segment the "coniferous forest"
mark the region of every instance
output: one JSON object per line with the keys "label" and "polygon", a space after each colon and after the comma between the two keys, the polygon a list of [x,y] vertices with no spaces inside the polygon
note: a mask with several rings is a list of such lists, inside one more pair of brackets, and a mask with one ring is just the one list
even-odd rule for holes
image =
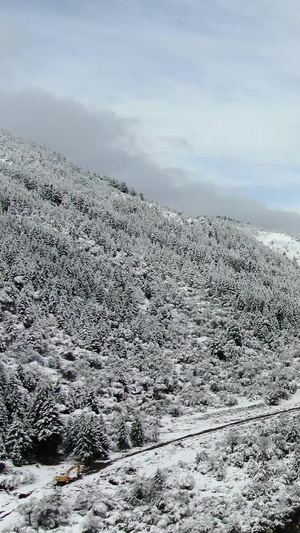
{"label": "coniferous forest", "polygon": [[[2,457],[9,456],[19,465],[33,456],[41,460],[72,452],[81,459],[106,456],[110,446],[122,448],[152,439],[160,416],[182,406],[191,406],[204,411],[210,406],[234,405],[240,396],[251,398],[261,397],[272,405],[296,392],[299,373],[300,273],[298,265],[274,253],[256,240],[253,229],[244,224],[222,218],[191,218],[148,201],[140,194],[114,179],[86,172],[47,149],[22,141],[3,131],[0,140],[1,269],[0,274],[1,335],[0,449]],[[147,412],[148,427],[139,432],[138,415]],[[92,428],[87,442],[84,426]]]}

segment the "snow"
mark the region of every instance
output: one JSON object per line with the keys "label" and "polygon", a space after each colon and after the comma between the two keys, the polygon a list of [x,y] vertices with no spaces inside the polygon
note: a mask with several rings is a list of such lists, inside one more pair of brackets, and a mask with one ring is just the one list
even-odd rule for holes
{"label": "snow", "polygon": [[294,238],[286,234],[282,233],[273,232],[259,231],[256,236],[257,240],[258,240],[267,246],[280,253],[287,256],[291,260],[295,259],[299,265],[300,263],[300,242]]}
{"label": "snow", "polygon": [[4,513],[12,513],[1,521],[7,527],[16,522],[16,516],[15,512],[25,500],[24,499],[19,500],[19,494],[27,494],[32,492],[32,495],[26,501],[34,497],[40,499],[42,499],[45,495],[50,494],[53,490],[54,482],[53,484],[54,477],[57,473],[57,466],[48,466],[37,464],[33,465],[29,465],[18,468],[21,478],[21,475],[31,474],[33,481],[30,483],[21,484],[14,490],[8,493],[4,491],[0,491],[0,510]]}
{"label": "snow", "polygon": [[7,164],[11,166],[12,165],[12,161],[8,161],[4,158],[0,158],[0,163],[2,163]]}
{"label": "snow", "polygon": [[166,210],[168,211],[163,211],[163,216],[168,219],[175,219],[179,222],[182,223],[182,220],[178,213],[175,212],[170,210]]}
{"label": "snow", "polygon": [[160,440],[169,440],[181,437],[187,434],[215,427],[236,420],[241,420],[245,418],[245,414],[249,411],[248,416],[254,416],[266,412],[266,405],[260,401],[252,401],[242,398],[236,406],[223,409],[210,409],[205,413],[189,411],[177,418],[165,415],[161,421]]}
{"label": "snow", "polygon": [[[226,482],[221,478],[216,477],[216,472],[205,472],[194,468],[196,455],[204,450],[208,452],[222,439],[229,430],[225,428],[218,431],[218,427],[231,422],[238,422],[260,414],[269,414],[297,407],[300,409],[300,390],[288,400],[281,402],[280,406],[268,407],[261,402],[251,402],[242,398],[237,406],[224,409],[215,409],[208,413],[186,412],[181,417],[175,418],[168,416],[163,417],[160,435],[160,442],[169,440],[210,428],[217,430],[213,433],[189,437],[183,441],[174,442],[160,448],[142,451],[134,456],[115,454],[110,457],[117,460],[105,469],[84,477],[69,486],[65,486],[60,489],[64,497],[73,509],[78,495],[94,489],[114,497],[119,486],[124,484],[124,473],[128,467],[133,467],[136,475],[148,478],[153,477],[158,468],[170,471],[174,476],[178,475],[181,482],[184,476],[192,476],[195,485],[194,489],[201,495],[209,498],[216,494],[222,497],[231,492],[231,498],[233,493],[239,493],[246,482],[242,469],[231,466],[226,468]],[[0,523],[8,532],[18,520],[18,509],[26,502],[40,501],[54,493],[54,481],[55,475],[66,471],[71,463],[64,463],[57,466],[33,465],[24,466],[18,469],[19,477],[29,475],[34,479],[28,483],[21,485],[10,493],[0,491],[0,511],[11,514],[1,519],[0,514]],[[67,533],[82,531],[82,524],[84,517],[73,511],[70,525],[62,527],[60,531]],[[243,429],[243,433],[250,431],[257,422],[250,421]],[[26,500],[19,500],[18,494],[33,492]],[[110,483],[112,479],[116,482],[115,486]]]}

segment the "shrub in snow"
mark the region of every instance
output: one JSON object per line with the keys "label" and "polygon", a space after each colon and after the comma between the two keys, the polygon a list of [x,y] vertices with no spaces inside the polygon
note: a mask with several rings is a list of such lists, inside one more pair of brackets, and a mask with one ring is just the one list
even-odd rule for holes
{"label": "shrub in snow", "polygon": [[227,358],[225,350],[225,342],[226,342],[223,338],[219,338],[215,337],[210,343],[209,348],[210,352],[213,357],[217,357],[220,360],[225,361]]}
{"label": "shrub in snow", "polygon": [[35,480],[34,474],[30,471],[22,470],[14,467],[10,464],[6,462],[6,467],[0,475],[0,489],[4,490],[9,491],[16,489],[17,487],[21,485],[33,483]]}
{"label": "shrub in snow", "polygon": [[298,478],[298,473],[296,469],[292,468],[294,467],[292,466],[289,467],[285,466],[281,469],[280,474],[280,478],[283,483],[287,485],[290,485],[296,482]]}
{"label": "shrub in snow", "polygon": [[144,416],[143,421],[143,426],[145,442],[157,442],[159,438],[159,433],[160,421],[158,417],[157,416],[153,416],[153,417],[147,414],[147,415],[146,419]]}
{"label": "shrub in snow", "polygon": [[182,489],[189,490],[189,491],[194,489],[195,483],[194,477],[191,475],[186,475],[181,477],[179,483],[179,487]]}
{"label": "shrub in snow", "polygon": [[242,346],[242,337],[240,329],[238,325],[236,324],[231,324],[227,329],[226,333],[227,337],[229,340],[233,340],[236,345],[238,346]]}
{"label": "shrub in snow", "polygon": [[219,397],[220,397],[225,406],[230,407],[238,404],[236,397],[232,396],[232,395],[224,393],[221,393]]}
{"label": "shrub in snow", "polygon": [[169,414],[173,417],[176,418],[182,415],[183,410],[181,405],[180,407],[179,403],[174,405],[170,406],[169,410]]}
{"label": "shrub in snow", "polygon": [[224,443],[226,447],[226,452],[229,453],[233,453],[235,450],[239,442],[239,437],[237,431],[232,429],[229,429],[225,437],[224,442]]}
{"label": "shrub in snow", "polygon": [[[153,477],[149,478],[141,477],[137,476],[128,492],[126,489],[123,495],[126,501],[135,508],[142,505],[153,503],[158,504],[162,497],[165,488],[168,489],[166,482],[166,477],[165,473],[158,468],[155,473]],[[190,486],[190,482],[188,481],[186,475],[186,481]]]}
{"label": "shrub in snow", "polygon": [[270,389],[269,389],[265,398],[266,403],[269,405],[278,405],[281,399],[287,399],[289,395],[286,389],[277,387],[278,386],[275,386]]}
{"label": "shrub in snow", "polygon": [[95,486],[86,486],[85,489],[78,492],[75,502],[73,506],[74,510],[81,515],[85,516],[89,510],[91,510],[95,502],[102,501],[102,494],[95,490]]}
{"label": "shrub in snow", "polygon": [[44,184],[40,189],[40,193],[41,197],[45,200],[48,200],[52,203],[56,205],[60,205],[62,202],[63,196],[63,192],[52,184]]}
{"label": "shrub in snow", "polygon": [[26,526],[24,517],[20,517],[20,514],[19,517],[18,524],[9,526],[8,528],[4,528],[2,532],[3,533],[33,533],[37,530],[34,529],[30,526]]}
{"label": "shrub in snow", "polygon": [[135,505],[139,505],[142,501],[149,502],[151,499],[151,484],[146,480],[138,479],[134,484],[129,495],[128,496],[128,500],[131,504]]}
{"label": "shrub in snow", "polygon": [[241,453],[235,453],[230,457],[229,464],[238,468],[243,468],[244,466],[244,462],[243,457]]}
{"label": "shrub in snow", "polygon": [[66,503],[62,501],[60,494],[56,493],[39,500],[35,499],[22,506],[21,510],[23,515],[26,517],[27,524],[31,526],[39,532],[40,528],[47,530],[55,529],[68,524],[69,509]]}
{"label": "shrub in snow", "polygon": [[15,476],[11,476],[5,477],[0,476],[0,490],[11,491],[15,489],[18,486],[17,481]]}
{"label": "shrub in snow", "polygon": [[209,386],[211,391],[214,392],[220,392],[218,391],[222,390],[223,386],[222,384],[213,380],[210,381],[210,386]]}
{"label": "shrub in snow", "polygon": [[92,513],[88,513],[82,525],[81,533],[99,533],[100,531],[104,531],[103,527],[105,526],[102,519]]}
{"label": "shrub in snow", "polygon": [[18,486],[20,485],[24,485],[34,483],[36,479],[36,477],[32,471],[25,470],[21,469],[16,469],[15,474],[15,478]]}
{"label": "shrub in snow", "polygon": [[98,500],[94,503],[93,507],[93,511],[94,515],[99,516],[97,517],[105,518],[109,511],[109,506],[105,503],[102,501],[98,501]]}

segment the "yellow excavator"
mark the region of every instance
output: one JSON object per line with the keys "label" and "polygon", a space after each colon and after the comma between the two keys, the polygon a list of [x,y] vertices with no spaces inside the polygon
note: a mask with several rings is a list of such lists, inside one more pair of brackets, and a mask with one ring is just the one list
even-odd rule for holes
{"label": "yellow excavator", "polygon": [[[55,481],[59,484],[66,484],[77,480],[82,478],[81,464],[79,463],[77,464],[72,466],[67,470],[66,474],[62,474],[55,476]],[[70,476],[70,473],[76,469],[77,473],[76,477]]]}

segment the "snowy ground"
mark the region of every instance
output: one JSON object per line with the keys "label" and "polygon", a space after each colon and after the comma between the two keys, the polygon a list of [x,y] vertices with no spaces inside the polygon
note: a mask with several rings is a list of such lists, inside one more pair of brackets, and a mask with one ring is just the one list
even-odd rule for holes
{"label": "snowy ground", "polygon": [[[188,476],[198,453],[215,445],[229,431],[225,429],[218,430],[218,426],[234,422],[238,423],[251,417],[300,407],[300,391],[289,400],[283,401],[279,406],[269,407],[261,402],[255,402],[241,401],[239,405],[229,408],[216,410],[206,413],[187,412],[177,418],[163,417],[160,435],[160,442],[168,441],[211,428],[215,432],[195,437],[191,437],[180,442],[171,443],[164,447],[144,451],[132,457],[113,456],[112,459],[119,459],[104,470],[88,475],[72,484],[61,488],[56,488],[54,481],[55,475],[66,470],[70,464],[66,463],[59,466],[50,466],[32,465],[16,469],[19,482],[15,490],[8,492],[0,489],[0,531],[10,532],[19,519],[18,509],[22,506],[35,499],[42,501],[56,491],[60,491],[69,503],[71,508],[74,508],[74,502],[79,495],[90,491],[94,488],[112,498],[124,482],[124,473],[127,469],[134,468],[135,475],[149,477],[153,476],[158,467],[162,469],[174,468],[176,471],[176,465],[186,465]],[[195,485],[198,491],[207,496],[222,491],[239,491],[239,486],[243,482],[241,469],[229,469],[227,473],[227,480],[225,485],[213,477],[197,471],[193,468],[193,476]],[[67,533],[78,533],[82,531],[83,515],[72,511],[72,522],[58,530]],[[19,495],[33,493],[25,499],[19,499]],[[249,422],[246,427],[255,427],[256,422]],[[116,528],[110,531],[118,531]]]}
{"label": "snowy ground", "polygon": [[282,233],[259,231],[256,237],[258,240],[267,246],[280,253],[287,256],[291,260],[295,259],[300,265],[300,241],[295,239],[290,236]]}

